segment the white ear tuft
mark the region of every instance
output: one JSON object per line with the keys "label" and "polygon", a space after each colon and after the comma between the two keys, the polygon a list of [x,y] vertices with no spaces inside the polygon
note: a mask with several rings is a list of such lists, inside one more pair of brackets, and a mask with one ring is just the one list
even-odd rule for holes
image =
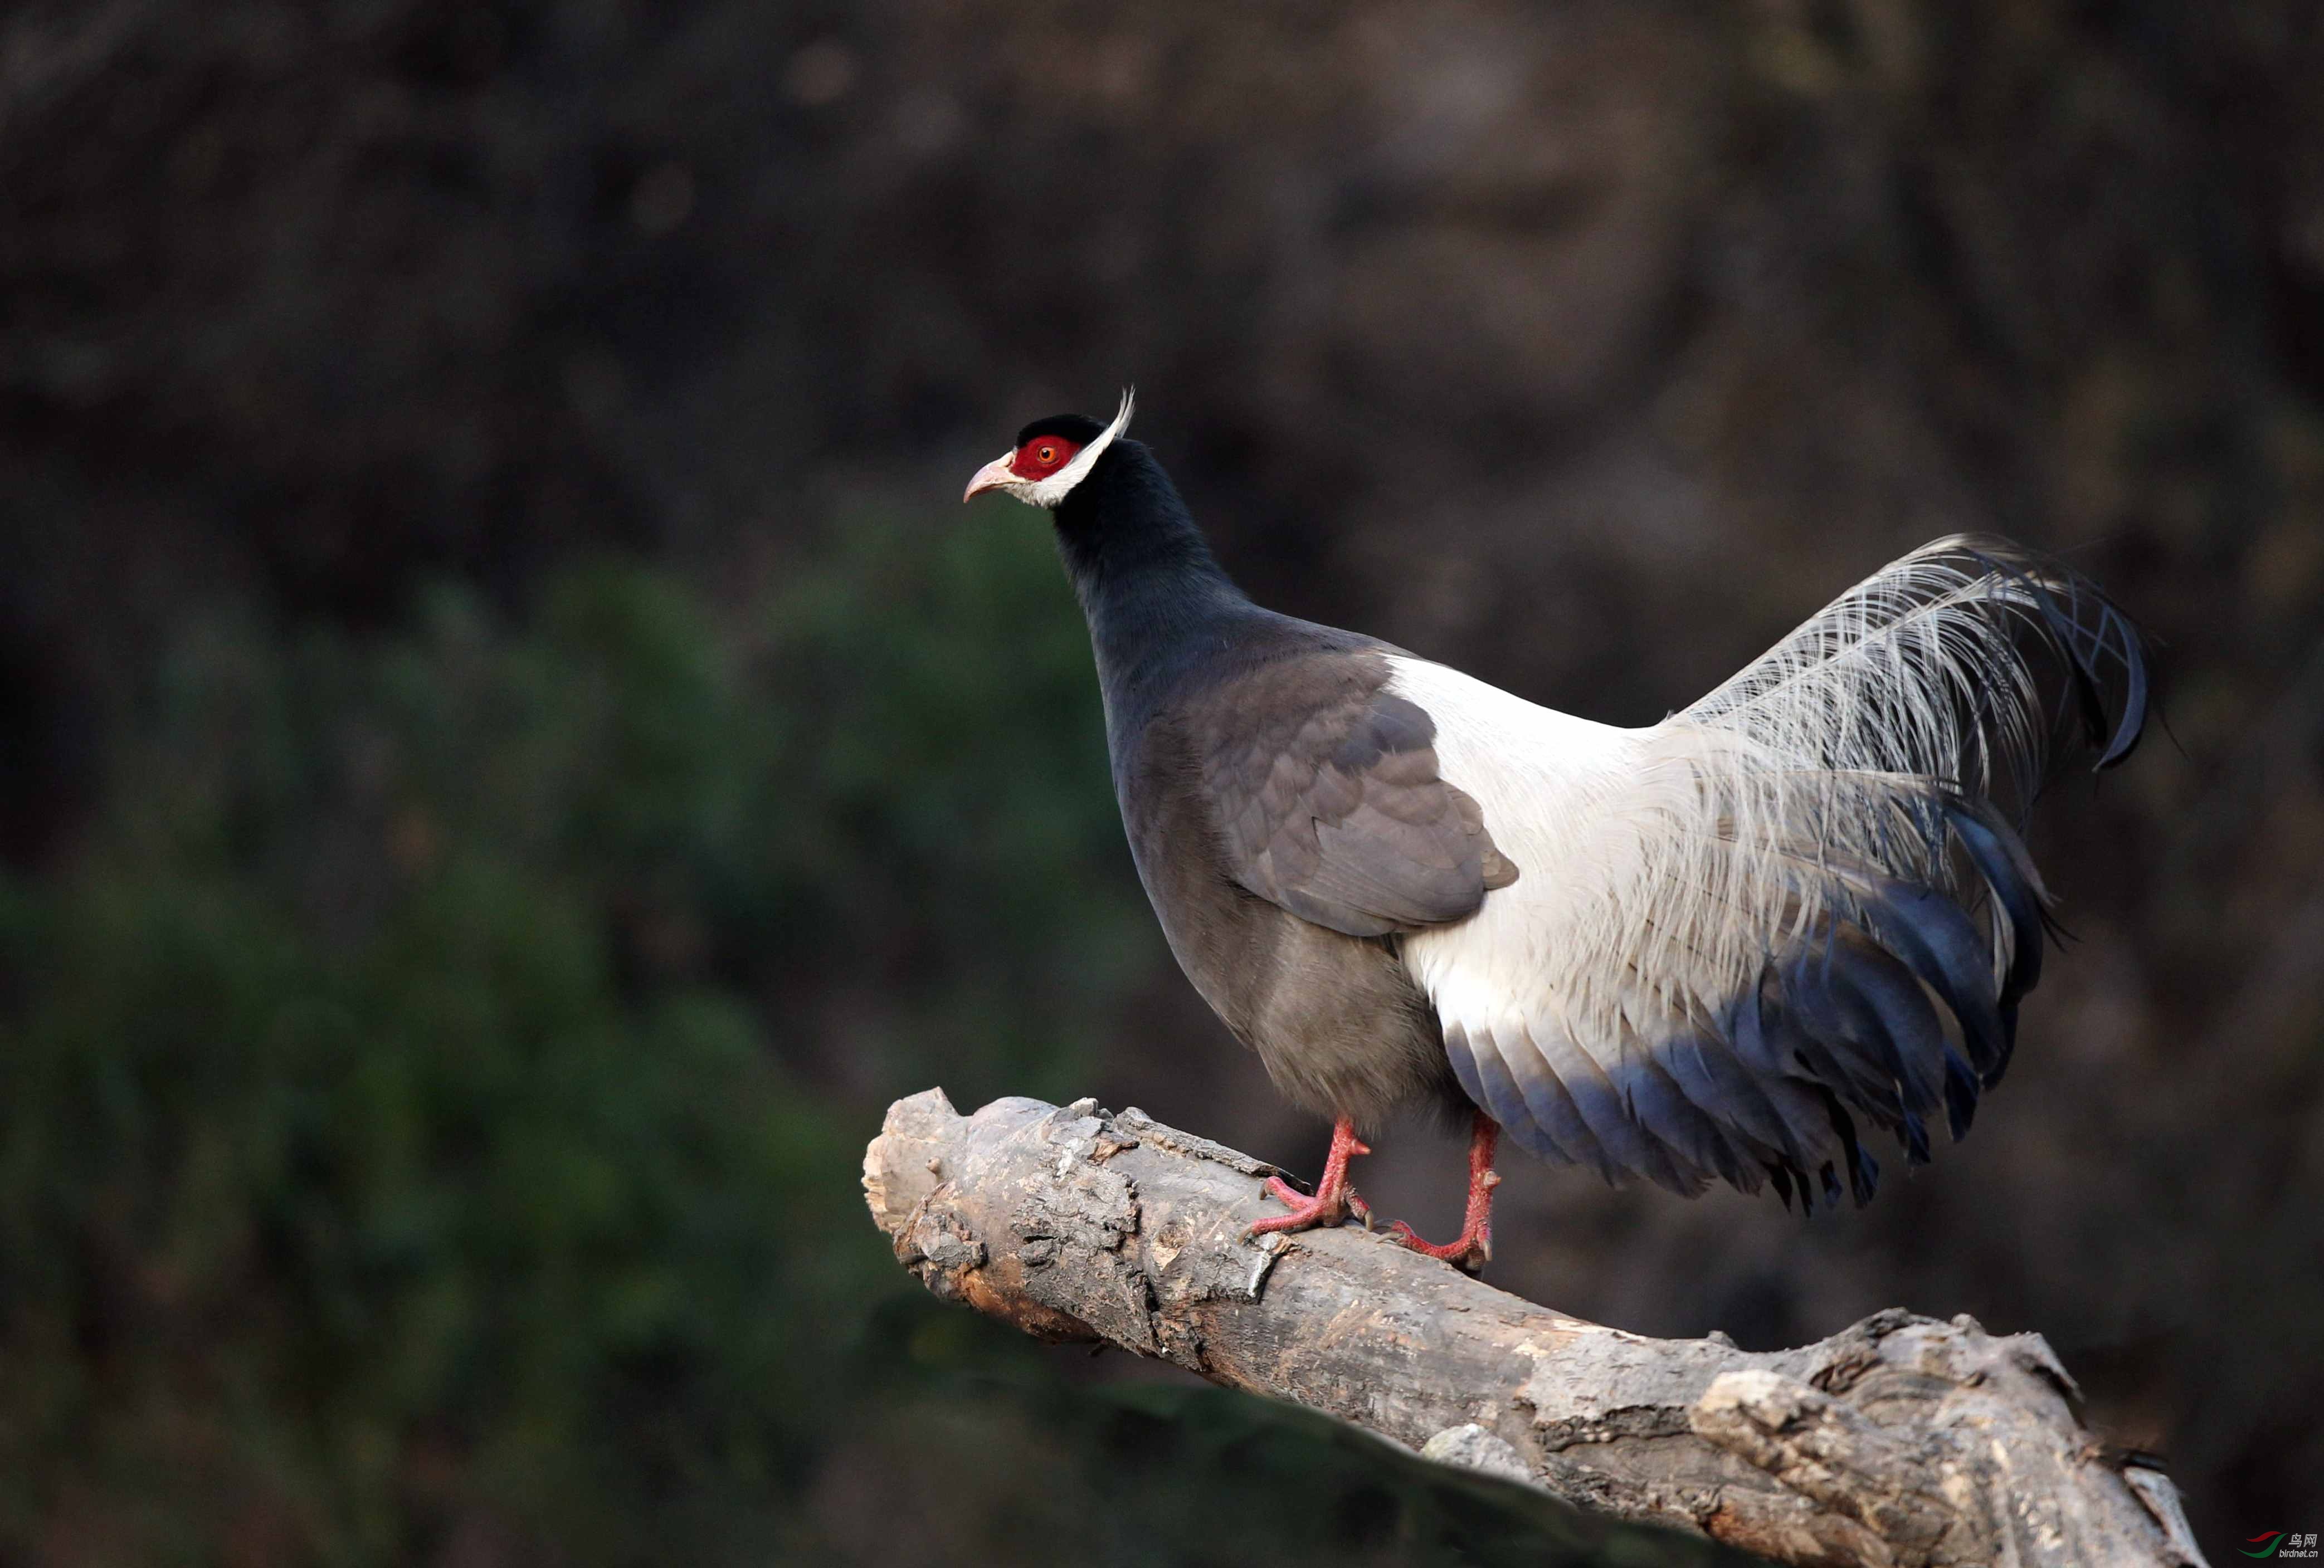
{"label": "white ear tuft", "polygon": [[1022,500],[1053,510],[1087,474],[1104,451],[1125,431],[1134,408],[1134,388],[1125,388],[1117,414],[1110,425],[1056,473],[1015,491]]}

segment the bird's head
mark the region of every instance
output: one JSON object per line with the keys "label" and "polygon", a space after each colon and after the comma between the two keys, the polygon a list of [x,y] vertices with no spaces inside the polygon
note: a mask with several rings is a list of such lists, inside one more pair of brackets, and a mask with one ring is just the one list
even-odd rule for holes
{"label": "bird's head", "polygon": [[1029,505],[1053,510],[1090,473],[1104,453],[1127,426],[1134,406],[1131,394],[1125,390],[1118,413],[1109,426],[1082,415],[1060,415],[1035,421],[1021,429],[1011,450],[981,468],[970,481],[964,497],[964,501],[986,491],[999,491]]}

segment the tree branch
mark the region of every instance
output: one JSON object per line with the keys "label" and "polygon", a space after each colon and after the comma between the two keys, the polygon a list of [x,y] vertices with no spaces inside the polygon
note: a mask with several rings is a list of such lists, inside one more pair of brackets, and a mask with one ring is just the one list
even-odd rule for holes
{"label": "tree branch", "polygon": [[1342,1418],[1429,1456],[1526,1479],[1581,1508],[1694,1531],[1790,1564],[2202,1564],[2170,1481],[2149,1463],[2107,1451],[2080,1422],[2076,1387],[2039,1334],[1990,1337],[1965,1316],[1946,1324],[1892,1309],[1795,1351],[1748,1353],[1721,1340],[1658,1341],[1594,1325],[1535,1306],[1357,1228],[1247,1239],[1268,1165],[1143,1116],[1010,1097],[963,1118],[936,1089],[896,1103],[865,1158],[866,1199],[900,1260],[940,1298],[963,1302],[1044,1339],[1098,1341],[1171,1362],[1218,1383],[1286,1398]]}

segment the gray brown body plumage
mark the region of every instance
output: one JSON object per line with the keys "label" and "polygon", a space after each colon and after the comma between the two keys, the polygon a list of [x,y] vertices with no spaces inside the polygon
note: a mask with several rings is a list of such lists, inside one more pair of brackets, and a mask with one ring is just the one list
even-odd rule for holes
{"label": "gray brown body plumage", "polygon": [[[1132,853],[1172,949],[1192,983],[1239,1040],[1256,1051],[1280,1092],[1303,1108],[1374,1129],[1399,1107],[1434,1104],[1464,1114],[1469,1105],[1451,1075],[1435,1013],[1400,961],[1395,924],[1317,894],[1313,840],[1358,817],[1393,823],[1438,865],[1421,864],[1437,919],[1458,918],[1477,907],[1488,885],[1475,839],[1455,802],[1425,798],[1441,785],[1427,751],[1385,754],[1388,767],[1342,771],[1330,758],[1377,751],[1378,732],[1366,720],[1378,709],[1388,671],[1384,660],[1333,653],[1284,655],[1217,684],[1200,684],[1177,708],[1158,713],[1128,740],[1117,774],[1145,784],[1120,793]],[[1255,879],[1310,910],[1305,917],[1245,885]],[[1315,922],[1314,912],[1382,930],[1358,935]],[[1299,716],[1309,744],[1277,733],[1286,716]]]}

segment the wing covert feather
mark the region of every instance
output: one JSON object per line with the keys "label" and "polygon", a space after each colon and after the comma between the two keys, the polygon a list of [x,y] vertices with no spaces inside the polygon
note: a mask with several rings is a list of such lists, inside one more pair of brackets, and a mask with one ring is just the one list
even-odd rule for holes
{"label": "wing covert feather", "polygon": [[1231,876],[1241,886],[1308,921],[1352,936],[1373,937],[1459,921],[1476,912],[1487,890],[1514,882],[1517,872],[1497,850],[1477,802],[1441,777],[1434,745],[1435,723],[1421,705],[1385,690],[1389,671],[1385,658],[1334,653],[1277,660],[1220,683],[1188,705],[1185,717]]}

